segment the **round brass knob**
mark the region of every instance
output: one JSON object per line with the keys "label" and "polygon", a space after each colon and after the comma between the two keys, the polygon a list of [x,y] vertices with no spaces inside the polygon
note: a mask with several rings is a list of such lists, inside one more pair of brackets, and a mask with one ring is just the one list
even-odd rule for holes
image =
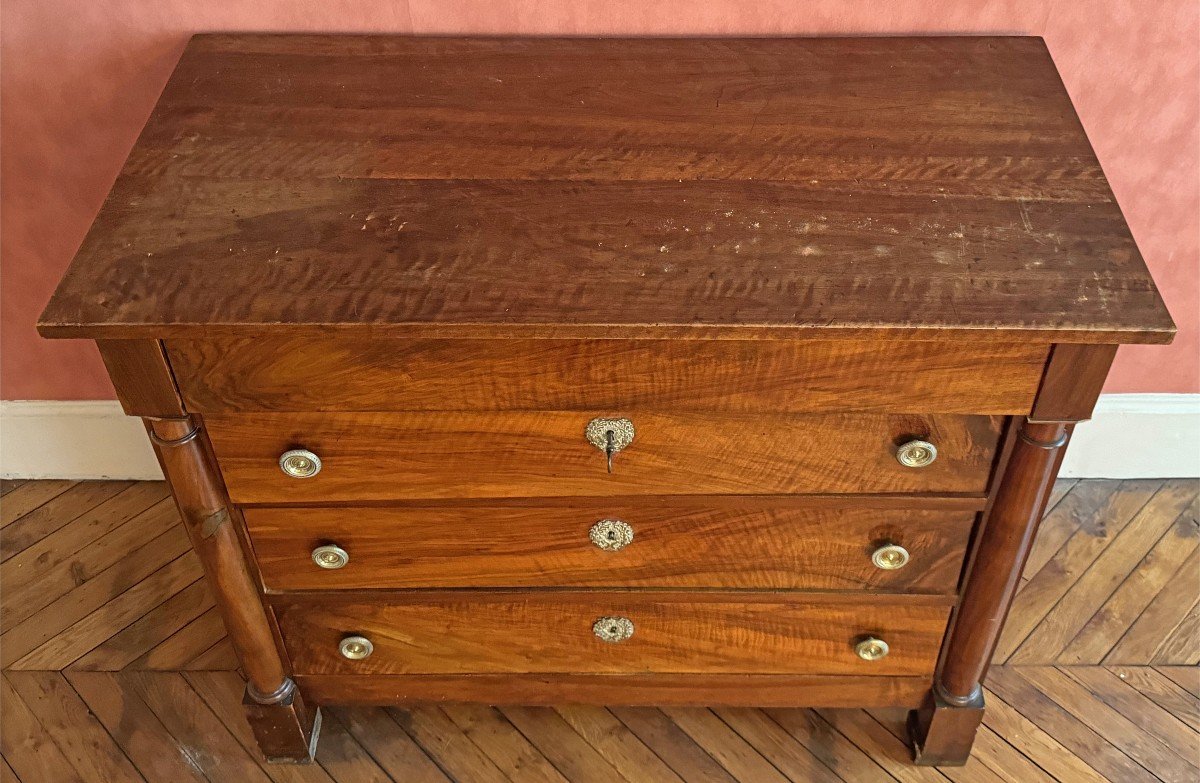
{"label": "round brass knob", "polygon": [[594,524],[589,531],[589,538],[596,547],[606,551],[618,551],[632,542],[634,535],[632,527],[624,521],[617,519],[604,519]]}
{"label": "round brass knob", "polygon": [[910,553],[900,544],[889,543],[881,546],[874,551],[871,558],[874,565],[878,568],[884,570],[897,570],[907,565],[910,559]]}
{"label": "round brass knob", "polygon": [[634,632],[634,624],[628,618],[617,616],[599,617],[594,623],[592,629],[594,634],[603,641],[613,643],[621,642],[630,638]]}
{"label": "round brass knob", "polygon": [[310,478],[319,473],[322,467],[322,462],[316,454],[308,450],[302,449],[288,450],[280,456],[279,463],[281,470],[287,475],[294,478]]}
{"label": "round brass knob", "polygon": [[339,652],[345,658],[351,660],[362,660],[368,658],[373,652],[373,645],[371,641],[365,637],[361,636],[347,636],[340,641],[339,646]]}
{"label": "round brass knob", "polygon": [[866,661],[874,661],[879,660],[887,656],[889,652],[889,646],[884,640],[874,637],[867,637],[858,642],[855,646],[854,649],[858,657]]}
{"label": "round brass knob", "polygon": [[928,466],[936,460],[938,453],[936,446],[929,442],[921,440],[913,440],[899,446],[896,453],[896,458],[902,465],[912,468],[920,468]]}
{"label": "round brass knob", "polygon": [[339,569],[344,567],[349,562],[349,556],[347,552],[338,546],[330,544],[317,547],[312,552],[312,559],[315,564],[321,568],[326,569]]}

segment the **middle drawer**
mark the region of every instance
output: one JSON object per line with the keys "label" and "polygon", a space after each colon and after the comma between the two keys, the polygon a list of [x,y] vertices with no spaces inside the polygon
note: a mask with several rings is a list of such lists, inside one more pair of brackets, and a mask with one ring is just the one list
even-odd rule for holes
{"label": "middle drawer", "polygon": [[879,500],[744,496],[615,498],[580,498],[501,501],[379,508],[361,507],[319,508],[277,507],[245,508],[244,514],[266,588],[271,591],[375,589],[545,587],[629,587],[851,590],[954,594],[977,504],[973,501]]}

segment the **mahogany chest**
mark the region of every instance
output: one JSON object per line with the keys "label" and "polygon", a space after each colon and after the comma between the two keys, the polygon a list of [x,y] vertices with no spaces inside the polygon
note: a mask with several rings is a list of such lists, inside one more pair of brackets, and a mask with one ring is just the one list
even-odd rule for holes
{"label": "mahogany chest", "polygon": [[455,700],[508,704],[592,703],[906,707],[918,763],[963,763],[984,710],[981,683],[1074,422],[1088,419],[1118,344],[1169,342],[1172,325],[1041,39],[1020,37],[831,39],[480,39],[261,35],[200,35],[191,40],[94,225],[38,325],[44,336],[95,339],[127,413],[143,417],[248,679],[245,706],[264,754],[274,760],[308,760],[319,735],[319,705]]}

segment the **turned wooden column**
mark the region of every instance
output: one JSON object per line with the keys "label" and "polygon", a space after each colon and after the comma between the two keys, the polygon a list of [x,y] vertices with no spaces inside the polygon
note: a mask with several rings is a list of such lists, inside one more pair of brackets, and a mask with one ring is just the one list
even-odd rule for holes
{"label": "turned wooden column", "polygon": [[910,715],[909,727],[917,763],[928,765],[961,765],[967,760],[984,708],[982,684],[1010,607],[1055,480],[1073,425],[1068,423],[1033,423],[1025,419],[1018,423],[1012,451],[975,550],[980,553],[971,566],[931,691],[924,705]]}
{"label": "turned wooden column", "polygon": [[248,683],[244,703],[249,721],[264,755],[272,761],[310,761],[319,727],[319,711],[307,708],[287,669],[233,522],[232,509],[211,454],[200,421],[192,415],[178,418],[146,419],[146,426],[194,548],[199,558]]}

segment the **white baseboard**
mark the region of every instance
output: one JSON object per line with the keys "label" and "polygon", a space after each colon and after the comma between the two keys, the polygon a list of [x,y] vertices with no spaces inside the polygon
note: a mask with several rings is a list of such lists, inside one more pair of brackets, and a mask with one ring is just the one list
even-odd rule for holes
{"label": "white baseboard", "polygon": [[[0,401],[0,475],[5,478],[116,479],[158,479],[162,476],[139,420],[125,416],[116,401],[59,402],[55,401]],[[1200,477],[1200,394],[1128,394],[1101,396],[1092,421],[1078,425],[1060,475],[1075,478],[1149,478]]]}
{"label": "white baseboard", "polygon": [[1200,394],[1116,394],[1101,396],[1094,410],[1092,420],[1077,425],[1059,475],[1068,478],[1185,478],[1200,477]]}
{"label": "white baseboard", "polygon": [[117,401],[0,401],[0,476],[7,478],[46,479],[162,479],[162,474],[140,419],[126,416]]}

